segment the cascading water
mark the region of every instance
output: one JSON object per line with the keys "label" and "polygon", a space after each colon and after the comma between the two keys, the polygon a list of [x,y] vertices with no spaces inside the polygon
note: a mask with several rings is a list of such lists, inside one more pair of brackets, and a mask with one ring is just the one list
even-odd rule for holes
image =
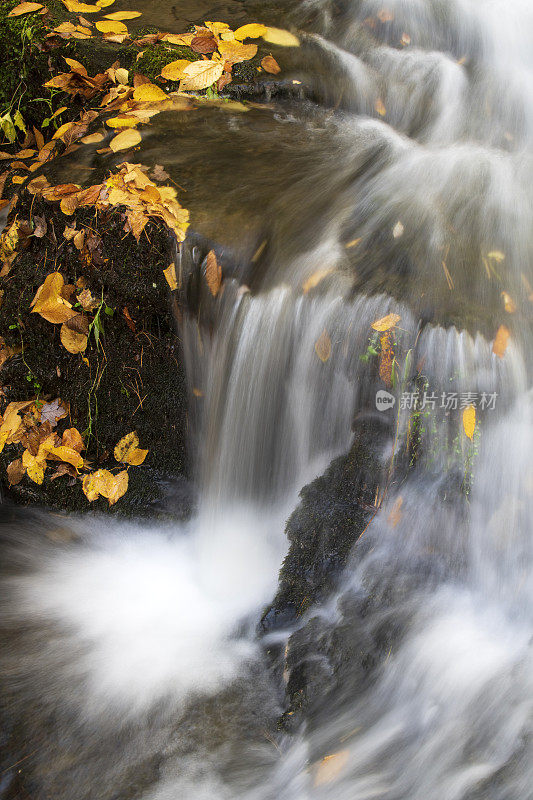
{"label": "cascading water", "polygon": [[[7,768],[0,776],[0,795],[68,800],[176,800],[304,800],[315,797],[342,800],[527,800],[533,798],[532,719],[533,696],[532,627],[533,401],[530,388],[531,217],[531,6],[524,0],[483,2],[424,0],[329,2],[306,0],[291,15],[312,31],[303,39],[302,58],[323,64],[322,78],[309,78],[312,98],[335,108],[319,119],[310,136],[330,135],[339,156],[309,157],[309,175],[297,175],[280,201],[290,210],[272,220],[273,239],[250,271],[228,280],[207,312],[184,315],[181,332],[189,380],[192,443],[200,488],[199,513],[181,528],[34,517],[4,525],[1,620],[5,643],[1,660]],[[378,455],[389,478],[334,596],[265,636],[290,655],[291,635],[317,617],[348,654],[367,641],[388,641],[369,680],[359,681],[349,666],[323,665],[335,678],[310,716],[291,736],[276,732],[283,695],[266,662],[255,628],[262,610],[275,594],[278,570],[287,546],[282,530],[301,487],[350,446],[353,417],[382,419],[388,440]],[[376,410],[376,390],[382,386],[365,358],[374,320],[391,313],[401,316],[396,337],[398,368],[394,409]],[[479,412],[481,435],[467,457],[460,405],[442,408],[441,397],[452,393],[497,399]],[[517,322],[503,359],[492,353],[493,320],[502,312],[501,291],[514,297]],[[416,421],[417,450],[415,468],[397,472],[397,464],[410,461],[413,414],[402,398],[417,391],[437,398]],[[325,279],[308,293],[301,286],[321,269]],[[322,359],[315,346],[325,331],[328,343]],[[296,125],[282,108],[283,127]]]}

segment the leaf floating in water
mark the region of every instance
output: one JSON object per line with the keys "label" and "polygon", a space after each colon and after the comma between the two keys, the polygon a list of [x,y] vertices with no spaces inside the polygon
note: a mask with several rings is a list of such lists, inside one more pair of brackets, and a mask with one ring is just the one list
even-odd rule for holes
{"label": "leaf floating in water", "polygon": [[314,785],[316,787],[330,783],[336,780],[348,762],[349,760],[349,751],[344,750],[337,753],[326,756],[319,764],[315,774]]}
{"label": "leaf floating in water", "polygon": [[505,259],[505,255],[503,252],[496,250],[492,251],[491,251],[487,254],[489,259],[490,258],[494,260],[498,263],[502,263]]}
{"label": "leaf floating in water", "polygon": [[398,239],[396,238],[400,238],[403,235],[404,231],[404,227],[401,221],[398,221],[395,225],[393,229],[393,238]]}
{"label": "leaf floating in water", "polygon": [[463,414],[463,428],[466,436],[472,441],[476,423],[476,411],[474,405],[469,405],[464,409]]}
{"label": "leaf floating in water", "polygon": [[138,447],[139,443],[139,439],[136,432],[133,431],[122,438],[117,444],[114,450],[114,456],[117,461],[135,466],[137,466],[143,463],[149,451]]}
{"label": "leaf floating in water", "polygon": [[403,499],[401,496],[398,496],[395,501],[389,514],[387,521],[394,529],[400,521],[402,517],[402,513]]}
{"label": "leaf floating in water", "polygon": [[290,47],[300,47],[300,40],[293,34],[286,30],[273,27],[267,27],[266,32],[262,34],[264,41],[281,46]]}
{"label": "leaf floating in water", "polygon": [[384,8],[377,13],[377,18],[383,23],[389,22],[394,20],[394,12],[388,9]]}
{"label": "leaf floating in water", "polygon": [[389,330],[395,326],[401,320],[400,316],[394,313],[391,313],[386,316],[372,323],[371,327],[375,330],[379,332],[384,332]]}
{"label": "leaf floating in water", "polygon": [[218,264],[215,252],[212,249],[207,255],[205,273],[207,283],[211,293],[215,297],[218,293],[221,285],[222,275],[221,266]]}
{"label": "leaf floating in water", "polygon": [[516,305],[514,301],[508,292],[502,290],[501,294],[504,304],[505,310],[509,313],[516,313]]}
{"label": "leaf floating in water", "polygon": [[95,26],[99,31],[103,33],[118,34],[127,34],[128,32],[127,27],[123,23],[115,21],[107,21],[103,20],[96,22]]}
{"label": "leaf floating in water", "polygon": [[510,332],[508,328],[504,325],[500,325],[497,332],[494,340],[492,349],[494,354],[503,359],[503,357],[507,348],[510,336]]}
{"label": "leaf floating in water", "polygon": [[303,284],[302,287],[304,294],[307,294],[310,290],[318,285],[327,275],[331,274],[335,270],[331,267],[329,268],[324,268],[316,270]]}
{"label": "leaf floating in water", "polygon": [[118,21],[129,20],[142,16],[141,12],[135,11],[122,11],[118,12],[113,12],[104,16],[105,19],[109,20]]}
{"label": "leaf floating in water", "polygon": [[131,128],[123,131],[113,138],[110,143],[110,147],[113,152],[116,152],[129,149],[139,144],[142,138],[140,132]]}
{"label": "leaf floating in water", "polygon": [[378,98],[375,102],[374,106],[375,110],[379,115],[383,117],[386,115],[387,111],[385,106],[381,98]]}
{"label": "leaf floating in water", "polygon": [[331,355],[332,349],[331,340],[328,333],[325,328],[317,341],[316,340],[315,347],[315,351],[318,357],[323,363],[327,362]]}
{"label": "leaf floating in water", "polygon": [[362,240],[362,236],[358,238],[354,239],[345,244],[345,248],[348,249],[358,246],[358,245]]}
{"label": "leaf floating in water", "polygon": [[247,38],[255,38],[264,37],[267,33],[268,29],[265,25],[256,23],[248,24],[239,27],[234,33],[234,39],[241,41]]}

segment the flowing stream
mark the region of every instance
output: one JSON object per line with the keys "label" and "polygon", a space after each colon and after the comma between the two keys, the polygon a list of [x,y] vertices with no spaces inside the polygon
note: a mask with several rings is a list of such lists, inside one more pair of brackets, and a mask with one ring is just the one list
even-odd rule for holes
{"label": "flowing stream", "polygon": [[[196,168],[199,190],[190,208],[201,234],[222,244],[229,274],[219,298],[199,297],[199,313],[185,313],[180,328],[190,393],[190,435],[199,489],[198,511],[189,522],[178,525],[130,524],[101,519],[7,514],[2,527],[2,709],[5,768],[0,775],[0,797],[68,800],[529,800],[533,797],[533,392],[531,388],[533,45],[533,6],[526,0],[305,0],[299,3],[265,4],[266,22],[301,29],[302,47],[286,56],[302,97],[280,99],[247,114],[201,110],[195,119],[159,115],[142,154],[179,175]],[[257,623],[274,596],[287,543],[284,527],[302,488],[351,447],[354,418],[383,419],[387,434],[376,455],[389,475],[407,449],[414,423],[406,396],[418,389],[437,398],[417,430],[421,453],[415,468],[396,473],[353,551],[335,594],[261,637]],[[387,651],[364,681],[349,664],[339,670],[317,651],[325,673],[324,696],[290,733],[279,731],[278,720],[285,708],[284,685],[266,650],[290,651],[293,636],[317,619],[348,655],[387,634]],[[376,391],[382,387],[367,351],[375,319],[398,313],[395,407],[376,409]],[[463,434],[462,406],[442,408],[441,397],[477,397],[479,423],[471,446]],[[202,263],[199,244],[178,262],[190,281]],[[492,352],[494,334],[502,322],[512,330],[502,359]],[[262,19],[261,2],[228,3],[229,12]],[[308,292],[301,287],[320,270],[324,279]],[[327,358],[316,355],[324,331],[329,341]],[[504,292],[517,310],[504,311]]]}

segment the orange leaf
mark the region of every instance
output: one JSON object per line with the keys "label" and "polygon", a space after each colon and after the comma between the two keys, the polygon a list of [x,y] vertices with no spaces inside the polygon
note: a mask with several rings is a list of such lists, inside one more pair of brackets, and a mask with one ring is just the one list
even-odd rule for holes
{"label": "orange leaf", "polygon": [[493,344],[492,352],[502,359],[507,348],[510,336],[510,332],[508,328],[504,325],[500,325],[496,334]]}
{"label": "orange leaf", "polygon": [[318,357],[323,363],[327,362],[331,355],[332,349],[331,340],[328,333],[325,328],[317,341],[316,340],[315,347],[315,351]]}
{"label": "orange leaf", "polygon": [[394,327],[402,319],[399,315],[392,313],[372,323],[371,327],[375,330],[379,332],[384,332]]}
{"label": "orange leaf", "polygon": [[206,258],[206,268],[205,270],[206,280],[211,293],[214,297],[217,295],[221,285],[222,275],[221,266],[218,264],[215,252],[211,249]]}

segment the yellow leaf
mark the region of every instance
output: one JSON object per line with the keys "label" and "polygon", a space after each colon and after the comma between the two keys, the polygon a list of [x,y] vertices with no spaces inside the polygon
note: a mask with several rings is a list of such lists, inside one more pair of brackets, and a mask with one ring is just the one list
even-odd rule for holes
{"label": "yellow leaf", "polygon": [[221,42],[219,45],[219,51],[223,58],[234,63],[240,63],[240,62],[252,59],[257,53],[257,45],[253,44],[246,45],[236,41],[231,41],[227,42]]}
{"label": "yellow leaf", "polygon": [[379,97],[375,102],[374,106],[375,110],[379,115],[383,117],[386,115],[387,111],[385,106],[383,102]]}
{"label": "yellow leaf", "polygon": [[96,0],[96,4],[100,9],[109,7],[110,6],[116,1],[114,0]]}
{"label": "yellow leaf", "polygon": [[142,16],[141,12],[135,11],[120,11],[104,15],[104,19],[116,21],[130,20]]}
{"label": "yellow leaf", "polygon": [[505,259],[505,255],[503,252],[495,250],[496,251],[490,251],[488,254],[488,258],[490,258],[494,260],[499,263],[503,262]]}
{"label": "yellow leaf", "polygon": [[516,305],[509,293],[505,291],[502,291],[501,294],[504,304],[505,310],[509,313],[516,313]]}
{"label": "yellow leaf", "polygon": [[372,323],[371,327],[375,330],[379,332],[384,332],[394,327],[400,321],[401,317],[396,314],[392,313]]}
{"label": "yellow leaf", "polygon": [[62,276],[59,272],[55,272],[48,275],[43,283],[37,291],[31,303],[32,313],[38,313],[46,320],[55,324],[64,323],[76,315],[71,306],[61,295],[61,291],[64,285],[64,281]]}
{"label": "yellow leaf", "polygon": [[510,336],[510,332],[508,328],[504,325],[500,325],[497,332],[494,340],[492,349],[494,354],[503,359],[503,357],[507,348]]}
{"label": "yellow leaf", "polygon": [[161,71],[161,76],[168,80],[179,81],[183,76],[183,69],[193,62],[186,59],[180,59],[167,64]]}
{"label": "yellow leaf", "polygon": [[31,2],[22,2],[16,6],[8,13],[7,17],[13,17],[22,15],[36,11],[43,8],[42,4]]}
{"label": "yellow leaf", "polygon": [[180,85],[180,90],[201,90],[209,87],[220,78],[224,70],[224,66],[222,62],[215,62],[208,60],[203,60],[190,63],[185,69]]}
{"label": "yellow leaf", "polygon": [[206,279],[210,292],[214,297],[217,295],[221,285],[222,273],[221,266],[218,264],[215,252],[212,250],[207,254],[206,261],[206,267],[205,271]]}
{"label": "yellow leaf", "polygon": [[45,442],[39,449],[39,456],[41,453],[41,447],[44,456],[51,455],[63,462],[72,464],[77,470],[83,467],[83,458],[78,451],[69,446],[59,445],[61,446],[53,446]]}
{"label": "yellow leaf", "polygon": [[241,41],[247,38],[257,38],[262,37],[266,34],[268,30],[266,26],[261,24],[253,23],[251,24],[247,24],[240,27],[234,32],[234,38]]}
{"label": "yellow leaf", "polygon": [[163,90],[151,83],[139,85],[134,91],[132,99],[138,102],[157,102],[168,99],[166,94]]}
{"label": "yellow leaf", "polygon": [[294,47],[300,46],[300,40],[293,34],[286,30],[273,27],[267,27],[266,33],[262,34],[264,41],[281,46]]}
{"label": "yellow leaf", "polygon": [[325,328],[315,344],[315,351],[318,357],[323,363],[327,362],[331,355],[332,349],[331,340],[328,333]]}
{"label": "yellow leaf", "polygon": [[314,784],[315,788],[335,781],[348,762],[349,758],[349,752],[345,750],[334,754],[326,756],[319,764],[315,774]]}
{"label": "yellow leaf", "polygon": [[7,440],[16,433],[22,423],[22,420],[18,413],[18,410],[14,404],[10,404],[7,408],[4,414],[2,423],[0,426],[0,451],[1,453]]}
{"label": "yellow leaf", "polygon": [[85,67],[79,62],[71,58],[65,57],[66,63],[70,66],[72,71],[82,75],[87,76],[87,71]]}
{"label": "yellow leaf", "polygon": [[108,119],[106,122],[107,125],[112,128],[133,128],[137,126],[141,121],[137,117],[131,116],[126,117],[116,117]]}
{"label": "yellow leaf", "polygon": [[62,0],[63,3],[69,11],[73,12],[86,13],[97,13],[101,10],[99,6],[90,4],[75,2],[72,0]]}
{"label": "yellow leaf", "polygon": [[34,457],[29,450],[25,450],[22,457],[22,464],[27,473],[28,477],[35,483],[39,485],[43,483],[46,464],[44,460],[38,456]]}
{"label": "yellow leaf", "polygon": [[123,23],[119,22],[111,21],[96,21],[95,26],[101,33],[124,34],[128,33],[127,27]]}
{"label": "yellow leaf", "polygon": [[464,409],[463,414],[463,426],[465,434],[469,439],[473,441],[473,436],[475,428],[476,422],[476,411],[474,405],[469,405]]}
{"label": "yellow leaf", "polygon": [[362,236],[358,238],[354,239],[345,244],[345,248],[347,249],[355,247],[362,241]]}
{"label": "yellow leaf", "polygon": [[209,29],[216,36],[220,35],[223,31],[227,31],[229,29],[229,25],[227,23],[219,22],[213,22],[205,21],[205,27]]}
{"label": "yellow leaf", "polygon": [[88,336],[82,333],[71,329],[64,324],[60,328],[60,339],[62,344],[68,352],[75,354],[86,351]]}
{"label": "yellow leaf", "polygon": [[177,281],[175,268],[175,264],[171,263],[163,272],[166,280],[171,290],[173,291],[177,289]]}
{"label": "yellow leaf", "polygon": [[196,34],[194,31],[189,33],[179,34],[166,34],[163,36],[161,41],[167,42],[171,44],[178,45],[189,46],[191,43],[193,38],[195,38]]}
{"label": "yellow leaf", "polygon": [[302,287],[304,294],[307,294],[311,289],[315,287],[328,275],[332,273],[335,269],[331,268],[324,268],[316,270],[303,284]]}
{"label": "yellow leaf", "polygon": [[125,469],[113,477],[113,481],[108,483],[107,487],[108,491],[107,497],[109,505],[113,505],[127,492],[129,480],[128,473]]}
{"label": "yellow leaf", "polygon": [[138,449],[139,441],[136,432],[131,432],[122,438],[117,444],[114,450],[114,456],[117,461],[137,466],[143,463],[149,450]]}
{"label": "yellow leaf", "polygon": [[139,132],[133,129],[126,129],[113,138],[109,144],[112,151],[116,152],[129,149],[139,144],[142,138]]}
{"label": "yellow leaf", "polygon": [[82,436],[76,428],[69,428],[64,431],[62,437],[62,445],[72,449],[79,453],[83,450],[85,446],[83,440]]}

